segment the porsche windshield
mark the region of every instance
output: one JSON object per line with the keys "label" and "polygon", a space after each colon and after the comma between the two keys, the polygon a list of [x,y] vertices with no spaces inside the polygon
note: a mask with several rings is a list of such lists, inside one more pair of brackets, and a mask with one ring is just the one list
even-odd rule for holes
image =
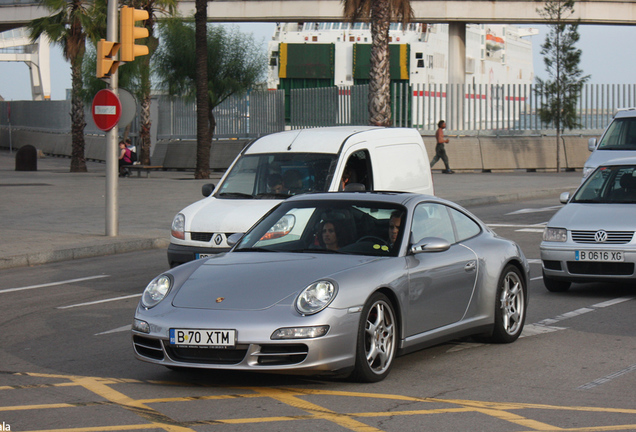
{"label": "porsche windshield", "polygon": [[292,195],[310,192],[322,192],[328,190],[337,161],[337,155],[331,154],[309,153],[282,153],[276,154],[244,155],[239,159],[215,194],[216,198],[285,198]]}
{"label": "porsche windshield", "polygon": [[[401,242],[405,208],[396,205],[383,203],[357,203],[337,201],[323,201],[315,203],[283,203],[247,233],[233,251],[286,252],[311,253],[338,253],[381,256],[396,256]],[[390,228],[398,229],[397,240],[393,234],[393,243],[390,234]]]}
{"label": "porsche windshield", "polygon": [[604,166],[598,168],[585,182],[576,193],[572,201],[576,203],[628,203],[632,204],[636,203],[636,166]]}

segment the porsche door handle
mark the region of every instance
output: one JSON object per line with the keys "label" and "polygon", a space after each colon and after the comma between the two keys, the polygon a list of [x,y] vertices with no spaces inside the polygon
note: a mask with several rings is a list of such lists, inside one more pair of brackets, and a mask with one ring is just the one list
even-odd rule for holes
{"label": "porsche door handle", "polygon": [[464,268],[465,271],[468,272],[474,271],[476,268],[476,263],[475,261],[471,261],[467,263]]}

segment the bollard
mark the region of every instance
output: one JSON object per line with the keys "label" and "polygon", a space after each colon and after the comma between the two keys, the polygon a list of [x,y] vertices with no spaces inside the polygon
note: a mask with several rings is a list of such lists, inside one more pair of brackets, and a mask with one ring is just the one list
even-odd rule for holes
{"label": "bollard", "polygon": [[15,161],[15,171],[37,171],[37,151],[35,147],[30,145],[23,146],[17,151]]}

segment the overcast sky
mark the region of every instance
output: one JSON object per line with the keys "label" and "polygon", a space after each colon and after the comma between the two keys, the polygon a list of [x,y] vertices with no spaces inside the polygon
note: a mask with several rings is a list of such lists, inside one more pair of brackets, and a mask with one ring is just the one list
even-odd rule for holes
{"label": "overcast sky", "polygon": [[[581,37],[578,47],[583,51],[581,64],[584,74],[591,75],[590,83],[609,84],[636,84],[636,57],[633,46],[636,39],[636,26],[598,26],[580,25],[579,30]],[[0,95],[6,100],[31,100],[29,70],[24,62],[0,62]],[[59,47],[51,46],[51,98],[55,100],[66,99],[66,89],[71,87],[70,64],[63,59]],[[263,41],[264,47],[272,35],[275,25],[271,23],[252,23],[240,25],[243,32],[251,32],[257,42]],[[540,34],[533,37],[534,69],[535,75],[545,78],[545,68],[540,53],[540,46],[545,40],[546,28],[542,26],[534,26],[540,30]]]}

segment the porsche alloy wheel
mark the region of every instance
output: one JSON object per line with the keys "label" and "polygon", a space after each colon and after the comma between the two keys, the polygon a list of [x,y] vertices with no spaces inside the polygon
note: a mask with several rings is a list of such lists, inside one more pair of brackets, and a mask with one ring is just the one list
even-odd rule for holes
{"label": "porsche alloy wheel", "polygon": [[358,332],[355,368],[353,374],[355,380],[365,382],[379,382],[387,376],[391,368],[396,354],[397,340],[397,326],[394,309],[388,298],[383,293],[375,293],[369,300],[363,309]]}
{"label": "porsche alloy wheel", "polygon": [[497,343],[509,343],[514,341],[520,336],[525,322],[526,310],[526,291],[525,282],[518,268],[512,265],[508,265],[504,270],[500,278],[497,292],[497,296],[495,312],[495,324],[492,336],[491,341]]}

